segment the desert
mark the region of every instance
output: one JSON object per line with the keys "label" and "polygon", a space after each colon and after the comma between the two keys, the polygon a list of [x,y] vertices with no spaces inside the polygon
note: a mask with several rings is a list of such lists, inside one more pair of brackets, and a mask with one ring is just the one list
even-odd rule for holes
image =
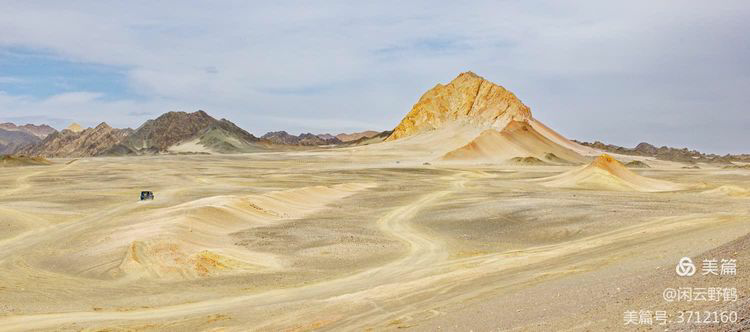
{"label": "desert", "polygon": [[[595,281],[586,287],[610,289],[613,280],[635,279],[669,267],[682,255],[697,255],[748,235],[747,198],[705,193],[703,188],[665,193],[592,191],[549,188],[527,180],[561,172],[560,166],[513,166],[501,167],[421,165],[421,160],[384,163],[381,155],[362,154],[354,167],[350,153],[329,151],[235,156],[178,156],[99,158],[49,166],[2,169],[3,248],[2,276],[3,330],[51,329],[145,329],[216,328],[264,330],[381,329],[405,327],[428,330],[451,327],[452,317],[461,317],[459,326],[492,326],[492,319],[467,322],[456,308],[465,304],[480,305],[511,297],[514,306],[493,306],[491,316],[508,328],[576,326],[581,317],[603,317],[586,328],[615,328],[622,324],[611,302],[605,307],[609,315],[597,315],[591,299],[564,295],[577,287],[563,286],[553,299],[545,289],[555,284]],[[725,182],[749,188],[747,176],[723,169],[704,169],[700,174],[680,169],[663,169],[649,173],[655,178],[684,183],[707,181],[718,187]],[[523,319],[507,319],[541,302],[573,309],[574,316],[552,311]],[[157,200],[139,203],[132,193],[144,188],[155,190]]]}
{"label": "desert", "polygon": [[[41,157],[9,157],[0,171],[0,331],[51,330],[118,331],[197,330],[226,331],[410,330],[415,331],[574,330],[599,331],[623,329],[623,313],[630,310],[692,310],[700,304],[664,303],[660,297],[665,287],[698,285],[710,276],[685,279],[675,274],[675,265],[683,257],[720,257],[735,260],[740,270],[749,265],[750,225],[750,173],[739,155],[720,162],[703,155],[688,163],[679,158],[609,148],[572,141],[543,124],[513,93],[470,71],[426,92],[393,131],[330,135],[271,133],[258,138],[225,119],[217,120],[205,112],[169,112],[134,129],[115,129],[104,123],[94,128],[71,127],[18,147],[17,151]],[[736,287],[739,298],[720,308],[739,312],[735,331],[750,328],[748,274],[715,279],[716,286]],[[669,324],[673,329],[722,329],[726,326]],[[153,191],[154,200],[138,200],[139,192]]]}

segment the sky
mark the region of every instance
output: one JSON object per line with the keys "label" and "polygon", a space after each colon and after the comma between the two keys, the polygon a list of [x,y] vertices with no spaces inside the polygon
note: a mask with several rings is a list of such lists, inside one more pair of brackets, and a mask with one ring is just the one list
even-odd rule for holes
{"label": "sky", "polygon": [[514,92],[532,110],[533,116],[572,140],[598,141],[631,147],[642,141],[715,153],[750,153],[750,2],[746,1],[500,1],[473,1],[463,4],[451,1],[31,1],[6,1],[0,7],[0,122],[48,124],[60,129],[75,121],[89,127],[104,121],[115,127],[134,127],[167,111],[193,111],[201,109],[218,118],[226,118],[258,136],[268,131],[331,133],[392,129],[426,90],[470,70]]}

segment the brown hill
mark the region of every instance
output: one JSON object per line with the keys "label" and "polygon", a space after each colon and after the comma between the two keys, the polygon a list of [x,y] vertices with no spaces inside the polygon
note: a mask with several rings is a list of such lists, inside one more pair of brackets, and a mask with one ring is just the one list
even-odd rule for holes
{"label": "brown hill", "polygon": [[552,141],[537,131],[529,123],[522,121],[511,121],[505,128],[500,131],[492,129],[485,130],[476,138],[464,146],[445,154],[442,159],[447,160],[484,160],[507,161],[519,157],[532,157],[539,160],[557,161],[561,160],[568,163],[580,163],[585,161],[584,157],[579,154]]}
{"label": "brown hill", "polygon": [[147,121],[123,141],[103,153],[109,155],[126,155],[160,153],[170,152],[170,149],[178,148],[179,152],[206,152],[227,153],[248,152],[266,149],[268,142],[260,139],[245,131],[226,119],[216,120],[204,111],[200,110],[192,113],[180,112],[168,112],[155,119]]}

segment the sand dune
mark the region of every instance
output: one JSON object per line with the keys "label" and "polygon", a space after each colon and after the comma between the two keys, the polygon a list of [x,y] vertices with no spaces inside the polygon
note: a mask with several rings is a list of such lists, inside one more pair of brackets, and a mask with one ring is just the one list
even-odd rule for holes
{"label": "sand dune", "polygon": [[[574,166],[524,167],[508,171],[496,165],[459,165],[384,163],[377,154],[356,156],[351,149],[236,155],[165,155],[136,158],[98,158],[81,160],[70,166],[61,161],[49,167],[0,169],[0,235],[0,281],[0,331],[55,330],[235,330],[272,331],[317,330],[391,330],[405,327],[415,331],[458,330],[559,330],[592,320],[591,330],[615,330],[622,326],[623,307],[650,307],[640,292],[616,294],[634,298],[634,304],[613,303],[613,287],[627,287],[626,279],[643,286],[648,271],[672,271],[680,257],[691,256],[732,240],[750,231],[746,200],[699,194],[696,190],[662,194],[634,191],[625,194],[551,189],[527,180]],[[739,172],[703,170],[689,172],[656,164],[649,172],[680,184],[700,180],[712,189],[728,184],[750,189],[750,179]],[[438,130],[393,141],[391,146],[410,146],[430,135],[445,135]],[[143,187],[155,191],[155,201],[139,202],[136,195]],[[616,161],[599,160],[602,173],[619,173]],[[659,294],[665,286],[651,283],[648,293]],[[600,307],[616,313],[603,315],[592,310]],[[581,295],[580,284],[595,290]],[[633,180],[620,173],[618,181]]]}
{"label": "sand dune", "polygon": [[[120,278],[192,279],[216,275],[267,270],[278,270],[285,265],[284,260],[269,253],[254,252],[234,244],[230,237],[231,233],[273,223],[299,218],[324,208],[328,204],[373,186],[373,184],[354,183],[328,186],[315,186],[272,192],[260,195],[238,196],[216,196],[204,198],[170,207],[153,210],[141,216],[138,222],[116,228],[105,236],[111,240],[103,242],[78,255],[79,272],[93,277]],[[119,252],[122,258],[115,267],[111,264],[97,265],[104,256],[117,256]]]}
{"label": "sand dune", "polygon": [[554,142],[538,132],[526,121],[513,121],[500,131],[489,129],[484,131],[477,137],[464,146],[448,153],[443,156],[443,160],[482,160],[505,161],[515,158],[533,157],[543,161],[550,153],[566,162],[579,163],[585,161],[585,158],[576,152]]}
{"label": "sand dune", "polygon": [[554,176],[540,179],[544,186],[563,188],[589,189],[602,190],[625,191],[655,192],[666,191],[674,191],[687,189],[688,186],[661,180],[653,179],[641,176],[629,170],[621,163],[607,154],[603,154],[595,159],[591,164]]}
{"label": "sand dune", "polygon": [[419,134],[377,144],[373,144],[348,148],[348,150],[360,155],[367,155],[390,156],[397,157],[401,160],[416,159],[422,160],[426,159],[430,160],[439,159],[445,154],[453,150],[460,148],[479,135],[484,129],[479,127],[462,123],[448,123],[443,128],[427,131]]}

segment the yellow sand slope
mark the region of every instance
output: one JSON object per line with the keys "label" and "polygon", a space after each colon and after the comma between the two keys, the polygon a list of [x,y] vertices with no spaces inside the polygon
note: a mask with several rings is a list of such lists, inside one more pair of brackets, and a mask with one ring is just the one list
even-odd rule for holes
{"label": "yellow sand slope", "polygon": [[541,160],[555,162],[547,157],[550,153],[567,162],[577,163],[585,162],[585,158],[578,153],[554,142],[538,132],[527,121],[511,121],[501,132],[494,129],[485,130],[477,137],[464,146],[445,154],[442,160],[483,160],[506,161],[518,157],[534,157]]}
{"label": "yellow sand slope", "polygon": [[602,154],[594,160],[591,164],[554,176],[540,179],[544,186],[563,188],[627,191],[652,192],[673,191],[687,189],[686,185],[678,184],[667,181],[653,179],[641,176],[628,169],[621,163],[612,157],[606,154]]}
{"label": "yellow sand slope", "polygon": [[586,156],[596,156],[602,153],[601,151],[585,146],[581,145],[566,138],[552,129],[548,127],[534,118],[533,118],[528,121],[531,127],[543,136],[552,141],[558,144],[579,154]]}

